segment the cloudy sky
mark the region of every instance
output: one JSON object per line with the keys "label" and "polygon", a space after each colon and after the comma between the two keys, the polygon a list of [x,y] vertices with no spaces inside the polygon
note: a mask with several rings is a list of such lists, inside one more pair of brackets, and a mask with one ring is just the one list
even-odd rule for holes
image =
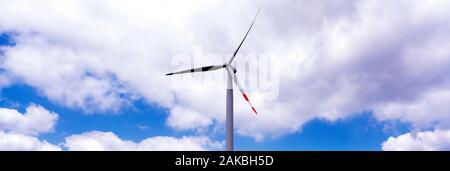
{"label": "cloudy sky", "polygon": [[[273,77],[268,87],[251,86],[247,70],[239,70],[237,74],[259,114],[254,115],[239,93],[235,91],[235,149],[240,150],[450,150],[450,4],[448,0],[266,0],[214,0],[170,1],[69,0],[65,1],[49,0],[0,0],[0,150],[224,150],[225,92],[219,79],[190,81],[164,76],[169,72],[179,69],[224,62],[233,53],[247,30],[257,10],[261,7],[261,13],[235,61],[236,65],[260,63],[268,56],[270,65],[258,65],[254,71],[260,73],[269,70]],[[180,54],[191,62],[192,56],[199,56],[193,63],[180,63]],[[207,73],[222,79],[223,71]],[[195,55],[199,52],[214,55]],[[186,86],[194,84],[194,88]]]}

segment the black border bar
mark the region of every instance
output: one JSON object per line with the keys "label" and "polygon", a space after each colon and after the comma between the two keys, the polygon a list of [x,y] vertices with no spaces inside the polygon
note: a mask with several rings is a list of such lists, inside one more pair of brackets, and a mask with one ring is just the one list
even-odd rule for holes
{"label": "black border bar", "polygon": [[[161,152],[131,152],[127,151],[117,152],[71,152],[65,151],[63,152],[0,152],[0,160],[2,164],[18,166],[49,167],[60,165],[74,169],[98,168],[131,169],[149,168],[143,170],[153,170],[150,168],[201,169],[259,169],[306,168],[329,169],[343,168],[360,166],[372,169],[380,169],[389,168],[396,166],[401,168],[406,167],[427,166],[443,166],[446,168],[450,163],[450,152],[369,152],[365,151],[359,152],[354,151],[350,152],[316,152],[312,151],[302,152],[284,151],[286,152],[252,152],[248,151],[230,152],[203,152],[197,151],[183,152],[179,151]],[[205,161],[207,158],[208,164],[207,166],[199,160]],[[179,161],[182,159],[181,166]]]}

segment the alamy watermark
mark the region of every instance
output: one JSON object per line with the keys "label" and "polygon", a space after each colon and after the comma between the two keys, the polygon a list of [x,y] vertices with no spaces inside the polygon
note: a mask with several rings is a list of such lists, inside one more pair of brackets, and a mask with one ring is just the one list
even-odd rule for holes
{"label": "alamy watermark", "polygon": [[[263,94],[265,100],[271,100],[277,98],[279,94],[279,67],[277,60],[277,55],[270,54],[237,54],[231,65],[236,68],[236,75],[243,89],[247,92],[254,92]],[[225,68],[219,70],[204,72],[198,72],[175,75],[171,76],[171,86],[175,89],[182,89],[186,90],[193,89],[200,89],[204,91],[213,90],[225,90],[227,82],[227,72]],[[205,53],[200,45],[193,48],[193,54],[178,54],[172,57],[171,64],[174,71],[178,71],[213,65],[223,65],[231,58],[232,54]],[[237,88],[233,82],[234,89],[238,89]]]}

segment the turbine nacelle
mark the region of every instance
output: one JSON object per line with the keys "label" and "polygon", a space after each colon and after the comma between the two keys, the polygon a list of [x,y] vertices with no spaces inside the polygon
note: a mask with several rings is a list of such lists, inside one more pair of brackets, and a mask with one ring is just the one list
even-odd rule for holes
{"label": "turbine nacelle", "polygon": [[224,68],[225,68],[230,77],[236,85],[244,98],[248,103],[252,109],[255,114],[257,114],[256,110],[250,102],[248,97],[242,87],[236,75],[237,70],[236,69],[235,67],[229,64],[225,64],[221,65],[213,65],[196,68],[189,69],[171,73],[165,74],[168,76],[173,75],[190,73],[199,72],[205,72],[218,70]]}

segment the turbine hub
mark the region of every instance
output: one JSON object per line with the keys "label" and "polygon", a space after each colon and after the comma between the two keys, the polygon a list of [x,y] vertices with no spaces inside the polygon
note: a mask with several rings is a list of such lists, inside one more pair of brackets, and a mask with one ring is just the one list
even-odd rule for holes
{"label": "turbine hub", "polygon": [[224,64],[223,67],[224,68],[228,67],[227,66],[231,67],[231,68],[235,74],[237,72],[236,68],[230,64],[231,65]]}

